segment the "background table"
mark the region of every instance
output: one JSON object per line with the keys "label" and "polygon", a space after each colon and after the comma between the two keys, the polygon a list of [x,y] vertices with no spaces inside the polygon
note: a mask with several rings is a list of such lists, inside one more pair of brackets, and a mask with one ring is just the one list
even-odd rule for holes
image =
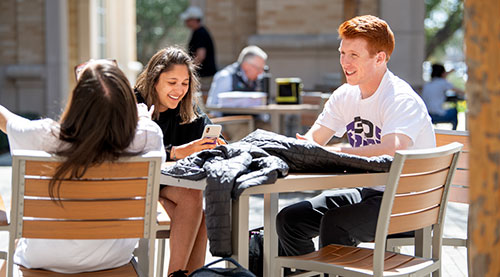
{"label": "background table", "polygon": [[237,114],[270,114],[271,120],[271,131],[276,133],[281,134],[281,116],[285,114],[313,114],[318,115],[321,111],[322,107],[321,105],[305,104],[293,104],[287,105],[269,104],[269,105],[249,107],[220,107],[206,106],[205,109],[207,111],[216,111],[224,113]]}

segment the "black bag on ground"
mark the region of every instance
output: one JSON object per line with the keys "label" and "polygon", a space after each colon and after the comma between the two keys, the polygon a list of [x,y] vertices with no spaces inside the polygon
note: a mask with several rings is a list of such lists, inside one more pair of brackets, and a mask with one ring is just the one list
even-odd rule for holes
{"label": "black bag on ground", "polygon": [[249,234],[250,238],[249,245],[249,270],[257,276],[263,276],[263,227],[250,230]]}
{"label": "black bag on ground", "polygon": [[[196,270],[189,275],[189,277],[221,277],[225,276],[244,277],[257,277],[253,273],[246,269],[233,259],[228,257],[229,258],[222,258],[206,265]],[[210,268],[210,266],[223,261],[228,261],[235,265],[235,268]]]}

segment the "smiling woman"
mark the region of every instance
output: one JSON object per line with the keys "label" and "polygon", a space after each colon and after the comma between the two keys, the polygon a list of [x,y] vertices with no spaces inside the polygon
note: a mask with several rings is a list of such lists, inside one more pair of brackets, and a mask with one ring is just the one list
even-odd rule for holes
{"label": "smiling woman", "polygon": [[[169,160],[174,160],[182,158],[205,149],[211,149],[224,142],[218,137],[216,145],[211,138],[201,138],[205,125],[211,124],[211,120],[198,108],[195,93],[199,88],[199,82],[195,73],[196,68],[190,56],[180,48],[174,47],[168,47],[157,52],[149,61],[144,71],[139,75],[135,89],[137,99],[139,103],[145,103],[149,108],[154,105],[153,119],[161,128],[163,132],[165,149]],[[204,212],[202,206],[202,191],[163,185],[160,192],[161,202],[171,219],[170,251],[176,255],[170,255],[169,268],[169,274],[175,271],[186,269],[190,272],[204,265],[207,241]]]}
{"label": "smiling woman", "polygon": [[186,65],[178,65],[176,64],[168,71],[161,73],[155,88],[157,92],[159,100],[158,111],[163,112],[169,109],[175,109],[184,96],[188,92],[189,86],[189,73]]}

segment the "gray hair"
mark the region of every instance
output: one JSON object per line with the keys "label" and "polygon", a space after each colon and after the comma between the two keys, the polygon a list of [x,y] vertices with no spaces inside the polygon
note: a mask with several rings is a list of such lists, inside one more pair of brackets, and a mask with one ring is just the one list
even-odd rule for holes
{"label": "gray hair", "polygon": [[238,63],[240,64],[244,61],[248,60],[250,58],[257,56],[261,58],[265,61],[266,61],[268,56],[265,51],[264,51],[260,48],[259,47],[254,45],[252,45],[245,47],[240,53],[240,54],[238,58]]}

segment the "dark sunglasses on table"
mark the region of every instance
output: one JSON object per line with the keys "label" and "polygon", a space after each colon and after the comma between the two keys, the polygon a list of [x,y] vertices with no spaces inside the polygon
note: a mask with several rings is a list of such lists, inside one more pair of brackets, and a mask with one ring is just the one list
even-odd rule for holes
{"label": "dark sunglasses on table", "polygon": [[91,59],[74,67],[75,79],[78,80],[78,77],[79,75],[87,65],[91,62],[97,62],[101,61],[106,62],[110,62],[114,64],[116,66],[118,66],[116,59]]}

